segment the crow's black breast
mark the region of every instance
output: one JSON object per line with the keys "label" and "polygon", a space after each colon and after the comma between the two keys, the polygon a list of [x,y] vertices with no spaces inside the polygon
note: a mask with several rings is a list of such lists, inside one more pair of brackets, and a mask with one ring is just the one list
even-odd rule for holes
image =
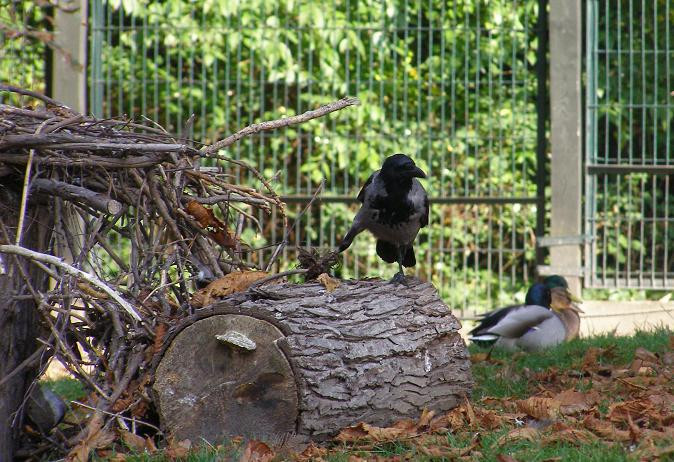
{"label": "crow's black breast", "polygon": [[371,207],[379,211],[377,222],[387,226],[394,227],[401,224],[407,223],[414,212],[414,206],[412,202],[406,198],[400,198],[392,202],[391,197],[384,197],[378,196],[372,202]]}

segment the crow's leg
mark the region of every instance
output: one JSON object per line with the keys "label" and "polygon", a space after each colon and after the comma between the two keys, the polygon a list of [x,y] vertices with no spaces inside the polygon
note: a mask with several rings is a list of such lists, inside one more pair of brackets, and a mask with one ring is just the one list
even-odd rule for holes
{"label": "crow's leg", "polygon": [[404,258],[404,254],[406,250],[405,246],[397,246],[397,252],[398,256],[397,261],[399,268],[399,272],[395,274],[393,278],[390,281],[390,283],[395,284],[399,284],[406,285],[406,280],[403,267],[402,262]]}

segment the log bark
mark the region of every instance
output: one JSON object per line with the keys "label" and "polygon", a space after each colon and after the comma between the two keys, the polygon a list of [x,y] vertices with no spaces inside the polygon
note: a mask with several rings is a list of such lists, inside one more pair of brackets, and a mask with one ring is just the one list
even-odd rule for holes
{"label": "log bark", "polygon": [[[417,418],[424,408],[444,412],[454,407],[470,394],[472,381],[467,350],[458,332],[460,325],[430,284],[413,279],[409,286],[396,286],[384,281],[343,281],[333,293],[318,283],[276,285],[237,294],[199,311],[168,335],[163,354],[158,356],[153,391],[162,427],[176,438],[204,439],[214,442],[236,435],[268,438],[290,433],[318,440],[331,437],[342,428],[361,421],[384,426],[403,418]],[[229,344],[218,339],[238,338],[239,334],[255,343]]]}

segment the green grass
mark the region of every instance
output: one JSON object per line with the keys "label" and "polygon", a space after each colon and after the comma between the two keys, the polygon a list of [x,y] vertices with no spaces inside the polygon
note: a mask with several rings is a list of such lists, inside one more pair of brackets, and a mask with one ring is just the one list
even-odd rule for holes
{"label": "green grass", "polygon": [[[498,364],[483,362],[474,364],[472,369],[475,381],[473,400],[477,401],[486,396],[523,398],[529,394],[536,383],[526,377],[525,370],[532,373],[541,372],[551,368],[559,370],[579,369],[586,351],[591,347],[604,348],[612,348],[610,358],[599,357],[599,363],[627,364],[633,360],[635,348],[642,347],[654,353],[662,353],[669,349],[669,337],[673,331],[662,328],[652,331],[638,331],[631,337],[607,335],[602,335],[589,338],[577,339],[539,353],[515,354],[494,350],[491,357],[496,360],[500,360],[504,364]],[[471,353],[486,351],[472,345],[468,348]],[[576,387],[582,387],[585,382],[579,380]]]}
{"label": "green grass", "polygon": [[83,385],[80,381],[67,377],[63,377],[65,378],[45,380],[40,383],[50,389],[68,403],[72,401],[78,401],[86,397],[87,393]]}
{"label": "green grass", "polygon": [[[526,398],[540,390],[540,386],[546,386],[536,374],[545,374],[554,370],[575,377],[573,370],[579,370],[578,378],[573,385],[581,392],[592,388],[591,378],[581,375],[580,371],[584,356],[590,347],[610,349],[610,353],[599,359],[599,363],[613,367],[624,367],[633,360],[635,348],[642,347],[654,353],[663,353],[669,350],[672,331],[662,328],[648,332],[638,332],[630,337],[620,337],[605,335],[575,340],[543,352],[527,354],[511,354],[495,350],[491,356],[497,362],[480,362],[473,365],[475,384],[472,399],[473,406],[481,406],[480,400],[487,396],[498,398]],[[499,455],[509,455],[520,461],[540,462],[553,458],[564,461],[586,461],[595,462],[636,461],[637,457],[620,444],[596,440],[591,443],[559,441],[544,443],[540,440],[532,441],[522,440],[500,444],[499,439],[513,429],[512,425],[489,431],[483,429],[479,431],[466,430],[439,436],[452,450],[469,447],[478,438],[477,445],[470,454],[470,460],[481,461],[496,461]],[[356,456],[369,460],[379,457],[388,458],[397,457],[401,460],[428,461],[451,460],[450,458],[428,456],[412,443],[403,440],[384,444],[373,444],[366,450],[343,444],[329,446],[329,453],[324,459],[331,462],[348,462],[350,456]],[[180,460],[190,462],[238,461],[245,445],[224,444],[216,447],[202,446]],[[46,382],[49,387],[66,399],[81,399],[85,394],[84,388],[72,378]],[[168,462],[174,459],[162,451],[156,454],[126,454],[126,462]],[[599,413],[605,415],[612,398],[607,396],[598,406]],[[483,351],[472,344],[469,349],[473,353]],[[287,457],[277,456],[276,460],[287,460]],[[93,460],[103,461],[108,459],[98,457]]]}

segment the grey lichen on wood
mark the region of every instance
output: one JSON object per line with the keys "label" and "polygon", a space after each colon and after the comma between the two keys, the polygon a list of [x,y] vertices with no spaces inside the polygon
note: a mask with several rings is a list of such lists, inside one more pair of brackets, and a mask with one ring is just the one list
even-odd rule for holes
{"label": "grey lichen on wood", "polygon": [[224,334],[216,335],[216,339],[226,344],[243,349],[249,351],[254,351],[256,348],[256,343],[245,335],[239,332],[235,331],[229,331]]}
{"label": "grey lichen on wood", "polygon": [[[297,414],[294,433],[316,439],[326,439],[344,427],[363,421],[376,425],[389,425],[402,418],[417,418],[424,408],[444,412],[454,407],[470,394],[472,383],[469,358],[465,345],[458,332],[460,325],[431,284],[413,280],[408,286],[392,285],[385,281],[345,281],[333,292],[329,293],[319,283],[273,285],[236,295],[198,311],[194,319],[207,319],[223,313],[237,314],[275,324],[283,334],[272,338],[254,338],[259,348],[280,348],[291,367],[287,372],[279,372],[278,383],[287,384],[290,380],[296,384]],[[252,376],[259,366],[254,360],[242,361],[236,364]],[[157,373],[157,381],[161,379],[165,356]],[[193,338],[206,334],[195,330],[189,335]],[[284,430],[280,426],[268,432],[281,434]],[[252,353],[244,352],[239,356],[258,355],[258,351]],[[222,420],[230,420],[233,416],[222,416]],[[247,413],[244,406],[238,412]],[[233,398],[222,395],[225,400]],[[160,416],[164,413],[162,404]]]}

